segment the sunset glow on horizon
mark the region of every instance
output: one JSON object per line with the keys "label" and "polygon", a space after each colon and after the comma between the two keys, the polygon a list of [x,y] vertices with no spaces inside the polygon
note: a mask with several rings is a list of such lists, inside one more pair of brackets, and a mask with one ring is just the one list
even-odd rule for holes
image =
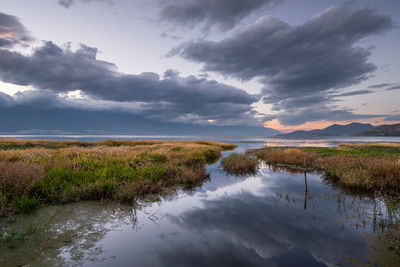
{"label": "sunset glow on horizon", "polygon": [[330,126],[334,124],[343,125],[354,123],[359,123],[370,124],[374,126],[389,124],[395,124],[400,123],[399,121],[385,121],[385,117],[375,117],[377,118],[360,119],[356,120],[338,121],[328,121],[324,120],[309,122],[300,125],[292,126],[282,125],[278,119],[273,120],[265,122],[264,126],[270,128],[271,128],[284,133],[288,133],[294,131],[303,130],[307,131],[319,129],[323,129]]}

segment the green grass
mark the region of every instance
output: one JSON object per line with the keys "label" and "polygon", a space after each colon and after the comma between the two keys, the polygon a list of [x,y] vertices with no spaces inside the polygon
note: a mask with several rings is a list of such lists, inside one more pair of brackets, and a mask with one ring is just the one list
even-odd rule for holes
{"label": "green grass", "polygon": [[[234,148],[234,145],[220,142],[202,141],[108,141],[96,142],[58,141],[48,141],[0,140],[0,171],[0,217],[22,212],[28,213],[33,211],[41,205],[46,203],[57,204],[83,200],[94,200],[111,199],[123,202],[132,202],[151,193],[157,193],[168,187],[173,187],[179,185],[188,188],[199,185],[210,176],[204,168],[207,163],[212,163],[219,159],[221,151]],[[18,149],[8,149],[12,145],[19,147]]]}

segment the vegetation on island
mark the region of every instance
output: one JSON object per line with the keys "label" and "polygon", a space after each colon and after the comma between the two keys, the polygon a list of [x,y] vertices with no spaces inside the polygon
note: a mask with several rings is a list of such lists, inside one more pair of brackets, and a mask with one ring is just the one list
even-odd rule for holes
{"label": "vegetation on island", "polygon": [[267,164],[277,166],[284,166],[305,169],[310,169],[321,170],[325,172],[327,177],[334,180],[347,188],[364,190],[374,192],[376,191],[396,194],[400,193],[400,144],[342,144],[337,147],[327,148],[318,147],[306,148],[295,148],[267,147],[252,151],[255,156],[263,161]]}
{"label": "vegetation on island", "polygon": [[201,184],[209,175],[205,169],[205,164],[215,162],[220,156],[221,151],[233,149],[235,145],[221,142],[203,141],[115,141],[111,140],[95,142],[64,141],[22,140],[0,140],[0,216],[6,216],[21,212],[30,212],[42,204],[59,204],[82,200],[95,200],[110,199],[125,202],[131,202],[150,193],[157,193],[167,187],[180,186],[188,188]]}
{"label": "vegetation on island", "polygon": [[251,156],[248,154],[241,154],[233,153],[230,155],[222,159],[221,164],[226,172],[229,174],[242,176],[248,174],[254,174],[257,172],[259,164],[259,160],[253,156]]}

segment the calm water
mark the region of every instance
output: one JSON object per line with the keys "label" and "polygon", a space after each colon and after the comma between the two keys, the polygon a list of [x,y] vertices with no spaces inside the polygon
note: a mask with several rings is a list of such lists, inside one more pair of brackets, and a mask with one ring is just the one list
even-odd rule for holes
{"label": "calm water", "polygon": [[[22,227],[57,213],[46,230],[16,249],[0,249],[0,266],[188,266],[319,266],[348,265],[356,260],[364,260],[371,251],[371,247],[383,224],[399,219],[387,211],[387,207],[383,201],[348,194],[323,182],[323,175],[319,173],[292,173],[285,171],[275,171],[265,166],[254,176],[238,177],[225,175],[218,162],[207,167],[211,174],[211,179],[191,192],[179,191],[162,198],[157,202],[147,202],[135,207],[122,206],[117,204],[96,202],[82,202],[56,207],[42,208],[32,216],[19,216],[9,227]],[[338,140],[311,140],[307,141],[248,138],[244,139],[227,139],[238,144],[237,152],[272,144],[312,146],[333,146],[343,141],[362,142],[366,139]],[[85,137],[91,140],[101,137]],[[366,141],[377,142],[371,138]],[[223,152],[227,155],[233,152]]]}

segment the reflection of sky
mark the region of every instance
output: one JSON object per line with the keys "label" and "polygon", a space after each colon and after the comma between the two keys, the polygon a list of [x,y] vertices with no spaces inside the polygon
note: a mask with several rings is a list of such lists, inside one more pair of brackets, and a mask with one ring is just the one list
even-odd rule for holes
{"label": "reflection of sky", "polygon": [[[238,189],[234,194],[232,186],[228,186],[228,192],[218,198],[208,198],[202,201],[204,207],[192,208],[177,216],[169,214],[170,221],[189,231],[192,248],[197,251],[197,236],[207,236],[206,241],[213,243],[216,231],[221,233],[226,242],[231,242],[237,246],[252,250],[262,259],[266,260],[270,263],[278,263],[282,260],[281,255],[288,256],[301,249],[309,265],[318,261],[330,265],[334,265],[340,260],[353,254],[361,255],[365,248],[361,234],[353,229],[347,227],[342,230],[341,226],[346,222],[346,218],[337,214],[336,200],[325,200],[323,205],[314,205],[313,200],[309,200],[309,210],[304,211],[302,199],[298,197],[303,193],[304,198],[304,179],[302,175],[274,174],[270,173],[265,175],[262,179],[249,179],[255,188],[262,189],[254,192],[244,189]],[[317,176],[309,175],[309,192],[318,195],[331,192],[318,181]],[[290,192],[290,201],[274,198],[274,192],[280,192],[284,195]],[[163,257],[169,254],[174,258],[180,251],[173,248],[163,252]],[[354,251],[347,251],[344,247],[350,247]],[[218,250],[218,247],[213,247],[212,250]],[[186,262],[178,262],[177,265],[183,264]],[[297,202],[292,202],[294,197]]]}

